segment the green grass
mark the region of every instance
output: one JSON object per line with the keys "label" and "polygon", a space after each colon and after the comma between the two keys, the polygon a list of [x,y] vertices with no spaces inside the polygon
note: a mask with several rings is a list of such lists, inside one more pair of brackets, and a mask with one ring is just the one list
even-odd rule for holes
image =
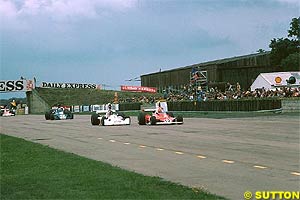
{"label": "green grass", "polygon": [[69,153],[59,151],[39,144],[33,143],[20,139],[0,134],[1,144],[1,199],[224,199],[224,198],[212,195],[194,188],[190,188],[173,183],[165,181],[157,177],[148,177],[121,169],[101,162],[92,160]]}

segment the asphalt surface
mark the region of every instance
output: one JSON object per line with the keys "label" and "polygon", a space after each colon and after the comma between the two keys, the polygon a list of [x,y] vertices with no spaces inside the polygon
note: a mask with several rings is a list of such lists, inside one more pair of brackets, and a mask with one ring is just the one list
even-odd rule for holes
{"label": "asphalt surface", "polygon": [[116,126],[112,127],[92,126],[90,122],[90,116],[76,115],[74,120],[46,121],[42,115],[31,115],[27,116],[0,117],[1,133],[22,138],[31,141],[47,145],[51,147],[115,165],[125,169],[152,176],[158,176],[168,180],[192,187],[196,187],[232,199],[244,199],[244,192],[249,191],[253,193],[257,191],[300,191],[300,165],[299,116],[283,116],[228,119],[200,119],[194,118],[184,119],[184,125],[154,126],[138,126],[136,117],[132,117],[132,124],[128,126]]}

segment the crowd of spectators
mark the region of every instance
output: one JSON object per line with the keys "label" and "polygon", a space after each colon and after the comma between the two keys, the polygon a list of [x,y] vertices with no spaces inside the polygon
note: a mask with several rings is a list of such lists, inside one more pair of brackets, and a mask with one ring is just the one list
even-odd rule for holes
{"label": "crowd of spectators", "polygon": [[163,94],[155,96],[138,96],[131,98],[123,99],[119,99],[119,102],[136,102],[147,103],[152,104],[160,99],[164,99],[168,101],[201,101],[218,100],[239,99],[262,98],[272,98],[276,97],[280,98],[289,97],[300,97],[300,88],[281,87],[273,90],[267,90],[264,88],[260,89],[256,89],[255,91],[241,89],[239,82],[234,85],[227,83],[225,87],[225,90],[221,90],[216,87],[212,87],[206,90],[200,86],[191,85],[187,85],[183,86],[181,90],[169,88],[167,90],[163,90]]}
{"label": "crowd of spectators", "polygon": [[162,99],[162,95],[150,96],[140,96],[136,95],[134,96],[130,98],[131,97],[123,98],[118,98],[118,102],[121,103],[134,103],[139,102],[145,104],[152,104],[156,102],[160,99]]}

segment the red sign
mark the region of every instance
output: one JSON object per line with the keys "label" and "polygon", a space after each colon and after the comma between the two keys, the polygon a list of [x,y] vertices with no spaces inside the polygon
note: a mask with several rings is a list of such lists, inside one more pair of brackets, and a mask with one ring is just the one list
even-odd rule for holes
{"label": "red sign", "polygon": [[28,91],[32,91],[35,87],[35,84],[33,80],[29,80],[25,81],[27,82],[26,90]]}
{"label": "red sign", "polygon": [[156,93],[157,91],[157,89],[153,87],[149,87],[137,86],[121,86],[121,91],[130,91],[139,92],[143,92]]}

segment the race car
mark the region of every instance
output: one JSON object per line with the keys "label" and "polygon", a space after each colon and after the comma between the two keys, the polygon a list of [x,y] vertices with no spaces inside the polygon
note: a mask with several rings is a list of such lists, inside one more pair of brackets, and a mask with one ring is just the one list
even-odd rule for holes
{"label": "race car", "polygon": [[167,111],[167,102],[159,102],[157,103],[156,104],[156,109],[146,109],[139,113],[138,118],[138,124],[141,125],[150,125],[163,124],[167,125],[176,124],[183,124],[183,117],[181,116],[174,117],[173,113]]}
{"label": "race car", "polygon": [[6,117],[15,116],[15,110],[5,108],[1,108],[0,115],[1,116]]}
{"label": "race car", "polygon": [[65,109],[61,107],[57,108],[53,108],[49,111],[45,113],[45,119],[48,120],[59,120],[72,119],[74,118],[74,114],[70,111],[67,109]]}
{"label": "race car", "polygon": [[[91,124],[94,125],[110,126],[119,125],[129,125],[131,124],[131,120],[129,116],[125,116],[124,113],[123,113],[116,111],[97,111],[91,114]],[[111,112],[108,114],[106,113]]]}

